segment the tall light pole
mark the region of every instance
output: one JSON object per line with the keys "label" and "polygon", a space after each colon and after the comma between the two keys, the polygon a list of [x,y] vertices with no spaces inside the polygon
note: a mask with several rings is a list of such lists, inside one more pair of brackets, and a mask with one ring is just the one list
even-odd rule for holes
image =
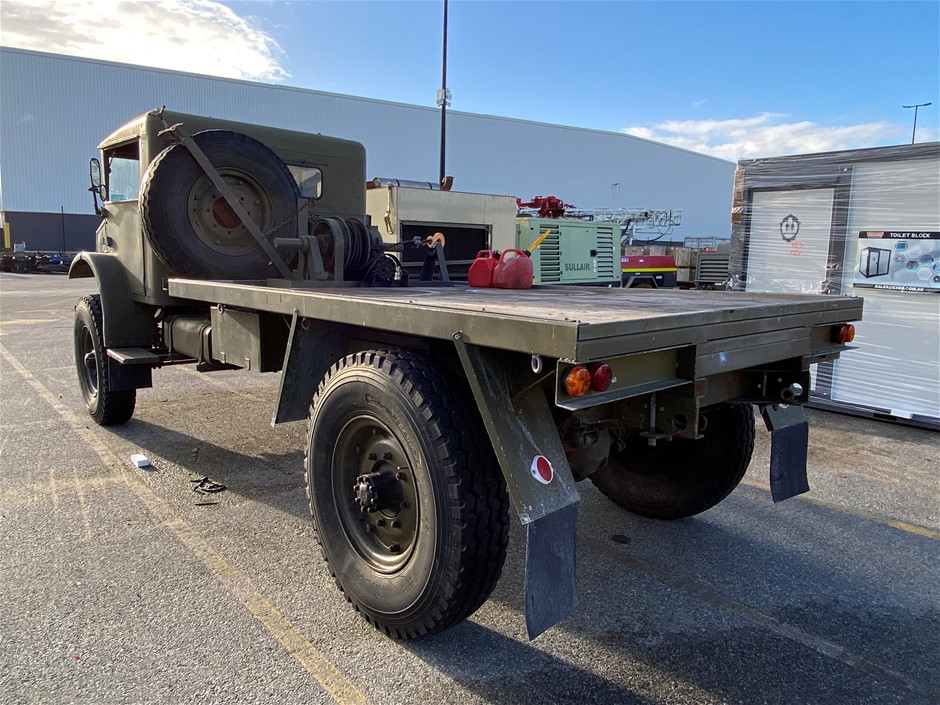
{"label": "tall light pole", "polygon": [[438,91],[437,98],[437,103],[441,110],[440,151],[440,163],[439,184],[443,185],[445,174],[445,163],[446,109],[451,103],[451,96],[446,84],[447,51],[448,0],[443,0],[443,34],[442,57],[442,88]]}
{"label": "tall light pole", "polygon": [[931,102],[926,102],[926,103],[910,105],[903,105],[902,108],[908,109],[913,108],[915,112],[914,113],[914,118],[911,144],[914,144],[916,134],[917,118],[918,110],[920,107],[924,107],[928,106],[932,104]]}

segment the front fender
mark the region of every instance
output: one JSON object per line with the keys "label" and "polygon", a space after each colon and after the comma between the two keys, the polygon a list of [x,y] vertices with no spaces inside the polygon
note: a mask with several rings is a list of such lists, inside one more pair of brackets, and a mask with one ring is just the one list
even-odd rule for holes
{"label": "front fender", "polygon": [[131,298],[124,268],[117,256],[107,253],[81,252],[73,259],[68,275],[69,279],[93,277],[97,281],[102,311],[104,344],[108,348],[133,347],[150,347],[156,335],[156,322],[149,308],[135,303]]}

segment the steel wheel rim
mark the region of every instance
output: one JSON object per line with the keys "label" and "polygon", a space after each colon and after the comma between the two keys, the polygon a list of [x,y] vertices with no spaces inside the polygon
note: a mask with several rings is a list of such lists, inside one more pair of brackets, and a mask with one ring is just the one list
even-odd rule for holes
{"label": "steel wheel rim", "polygon": [[85,392],[90,397],[97,397],[98,389],[97,357],[94,348],[94,342],[91,332],[87,326],[83,326],[81,332],[81,337],[79,349],[79,365],[80,375]]}
{"label": "steel wheel rim", "polygon": [[[203,174],[195,183],[190,191],[187,203],[190,222],[197,237],[210,250],[226,256],[237,256],[246,255],[258,248],[257,242],[209,178]],[[221,177],[259,229],[264,232],[273,225],[273,214],[271,198],[259,181],[249,174],[238,169],[218,169]]]}
{"label": "steel wheel rim", "polygon": [[[370,415],[361,415],[349,420],[340,431],[335,442],[332,460],[333,499],[346,540],[358,557],[378,573],[393,574],[402,570],[410,561],[414,553],[419,533],[419,498],[412,471],[412,463],[399,439],[385,424]],[[393,489],[396,506],[363,512],[357,500],[356,486],[361,487],[360,477],[379,474]]]}

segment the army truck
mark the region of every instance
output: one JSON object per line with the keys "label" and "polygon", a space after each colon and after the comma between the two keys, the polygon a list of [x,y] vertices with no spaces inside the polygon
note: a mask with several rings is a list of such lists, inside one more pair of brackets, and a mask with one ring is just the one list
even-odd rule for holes
{"label": "army truck", "polygon": [[[845,352],[862,311],[861,300],[846,297],[756,294],[731,292],[543,286],[523,290],[481,289],[451,283],[438,242],[385,243],[365,215],[365,150],[356,142],[160,110],[141,115],[105,138],[91,164],[91,191],[101,219],[96,250],[76,256],[69,277],[94,277],[99,293],[83,297],[75,306],[74,345],[79,384],[90,416],[103,426],[126,423],[134,414],[137,390],[152,386],[155,368],[187,363],[202,371],[237,368],[281,373],[272,424],[307,419],[304,469],[310,509],[321,551],[342,594],[364,618],[391,637],[409,639],[438,632],[468,617],[487,599],[502,572],[511,513],[526,526],[525,605],[528,634],[535,638],[577,605],[575,558],[577,483],[588,480],[626,510],[665,521],[693,515],[716,505],[737,486],[751,459],[757,407],[772,436],[771,484],[775,501],[806,491],[807,424],[800,405],[808,399],[811,366]],[[410,246],[424,248],[433,266],[421,281],[405,273],[397,253]]]}

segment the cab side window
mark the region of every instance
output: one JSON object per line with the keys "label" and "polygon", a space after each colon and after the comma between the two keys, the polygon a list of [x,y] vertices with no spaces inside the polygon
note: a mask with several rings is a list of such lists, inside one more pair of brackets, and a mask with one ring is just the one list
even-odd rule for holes
{"label": "cab side window", "polygon": [[141,176],[138,146],[137,141],[129,144],[120,146],[105,153],[106,161],[106,175],[108,187],[108,201],[119,201],[134,200],[139,197]]}
{"label": "cab side window", "polygon": [[317,199],[321,197],[322,193],[322,173],[320,169],[315,167],[287,164],[288,168],[293,176],[298,185],[301,197],[309,199],[312,198]]}

